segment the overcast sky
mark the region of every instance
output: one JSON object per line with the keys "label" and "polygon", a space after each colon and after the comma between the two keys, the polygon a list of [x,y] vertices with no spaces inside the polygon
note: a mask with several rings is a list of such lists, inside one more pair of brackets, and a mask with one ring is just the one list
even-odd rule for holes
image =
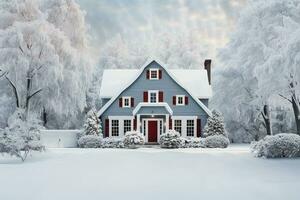
{"label": "overcast sky", "polygon": [[92,43],[95,47],[99,48],[119,33],[124,39],[129,40],[139,37],[149,37],[156,32],[171,30],[196,34],[198,37],[197,42],[205,44],[207,53],[207,57],[215,58],[217,49],[223,47],[228,40],[228,36],[233,29],[240,9],[245,5],[245,0],[76,0],[86,12],[86,20],[90,27],[90,31]]}

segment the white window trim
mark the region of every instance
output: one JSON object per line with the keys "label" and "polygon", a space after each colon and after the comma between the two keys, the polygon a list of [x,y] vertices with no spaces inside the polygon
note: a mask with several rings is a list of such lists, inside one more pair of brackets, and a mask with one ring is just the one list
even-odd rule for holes
{"label": "white window trim", "polygon": [[[132,116],[108,116],[109,122],[109,137],[121,137],[125,135],[124,130],[124,120],[131,120],[131,130],[133,130],[134,126],[134,117]],[[112,136],[112,120],[119,120],[119,136]]]}
{"label": "white window trim", "polygon": [[[159,69],[149,69],[149,79],[152,80],[159,80]],[[156,71],[157,75],[157,77],[156,78],[152,78],[151,75],[152,70],[153,71]]]}
{"label": "white window trim", "polygon": [[[176,95],[176,106],[184,106],[185,104],[185,95]],[[182,96],[183,102],[182,100],[182,104],[179,104],[179,100],[178,102],[180,96],[181,98]]]}
{"label": "white window trim", "polygon": [[[172,116],[172,117],[171,121],[172,119],[173,128],[174,130],[174,124],[175,124],[174,120],[179,120],[183,121],[181,123],[181,129],[182,131],[181,136],[184,137],[189,137],[189,138],[193,137],[197,137],[197,116]],[[194,120],[194,136],[187,136],[187,120]]]}
{"label": "white window trim", "polygon": [[[122,97],[122,107],[129,108],[131,107],[131,97],[129,96],[124,96],[126,97]],[[125,106],[125,99],[128,99],[129,105],[127,106]]]}
{"label": "white window trim", "polygon": [[148,103],[154,103],[149,100],[151,100],[151,95],[149,94],[154,93],[156,93],[156,102],[155,103],[158,103],[159,97],[158,98],[159,92],[158,90],[148,90]]}

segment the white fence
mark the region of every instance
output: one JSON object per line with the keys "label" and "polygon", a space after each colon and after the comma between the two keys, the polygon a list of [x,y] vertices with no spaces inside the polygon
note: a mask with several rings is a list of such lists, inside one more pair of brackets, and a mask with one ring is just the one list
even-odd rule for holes
{"label": "white fence", "polygon": [[41,130],[41,139],[43,143],[46,147],[55,148],[68,148],[77,147],[77,134],[81,131],[79,130]]}

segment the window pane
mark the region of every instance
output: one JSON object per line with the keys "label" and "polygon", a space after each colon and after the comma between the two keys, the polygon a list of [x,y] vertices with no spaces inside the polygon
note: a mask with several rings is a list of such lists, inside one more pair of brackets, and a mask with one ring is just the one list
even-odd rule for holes
{"label": "window pane", "polygon": [[112,131],[111,129],[112,133],[112,136],[119,136],[119,121],[117,120],[112,120]]}
{"label": "window pane", "polygon": [[124,120],[124,134],[125,136],[126,132],[131,131],[131,120]]}
{"label": "window pane", "polygon": [[181,136],[182,130],[182,125],[181,120],[174,120],[174,130],[175,130],[180,133]]}
{"label": "window pane", "polygon": [[150,102],[152,103],[156,103],[157,101],[156,102],[157,98],[156,100],[157,96],[157,93],[155,92],[151,92],[150,95]]}
{"label": "window pane", "polygon": [[194,136],[194,120],[187,120],[187,136]]}

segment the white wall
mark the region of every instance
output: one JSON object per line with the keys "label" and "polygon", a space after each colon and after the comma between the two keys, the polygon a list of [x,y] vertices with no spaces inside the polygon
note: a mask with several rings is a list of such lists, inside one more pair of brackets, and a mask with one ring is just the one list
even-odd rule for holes
{"label": "white wall", "polygon": [[79,130],[41,130],[41,139],[44,145],[49,148],[68,148],[77,147],[77,134],[81,131]]}

